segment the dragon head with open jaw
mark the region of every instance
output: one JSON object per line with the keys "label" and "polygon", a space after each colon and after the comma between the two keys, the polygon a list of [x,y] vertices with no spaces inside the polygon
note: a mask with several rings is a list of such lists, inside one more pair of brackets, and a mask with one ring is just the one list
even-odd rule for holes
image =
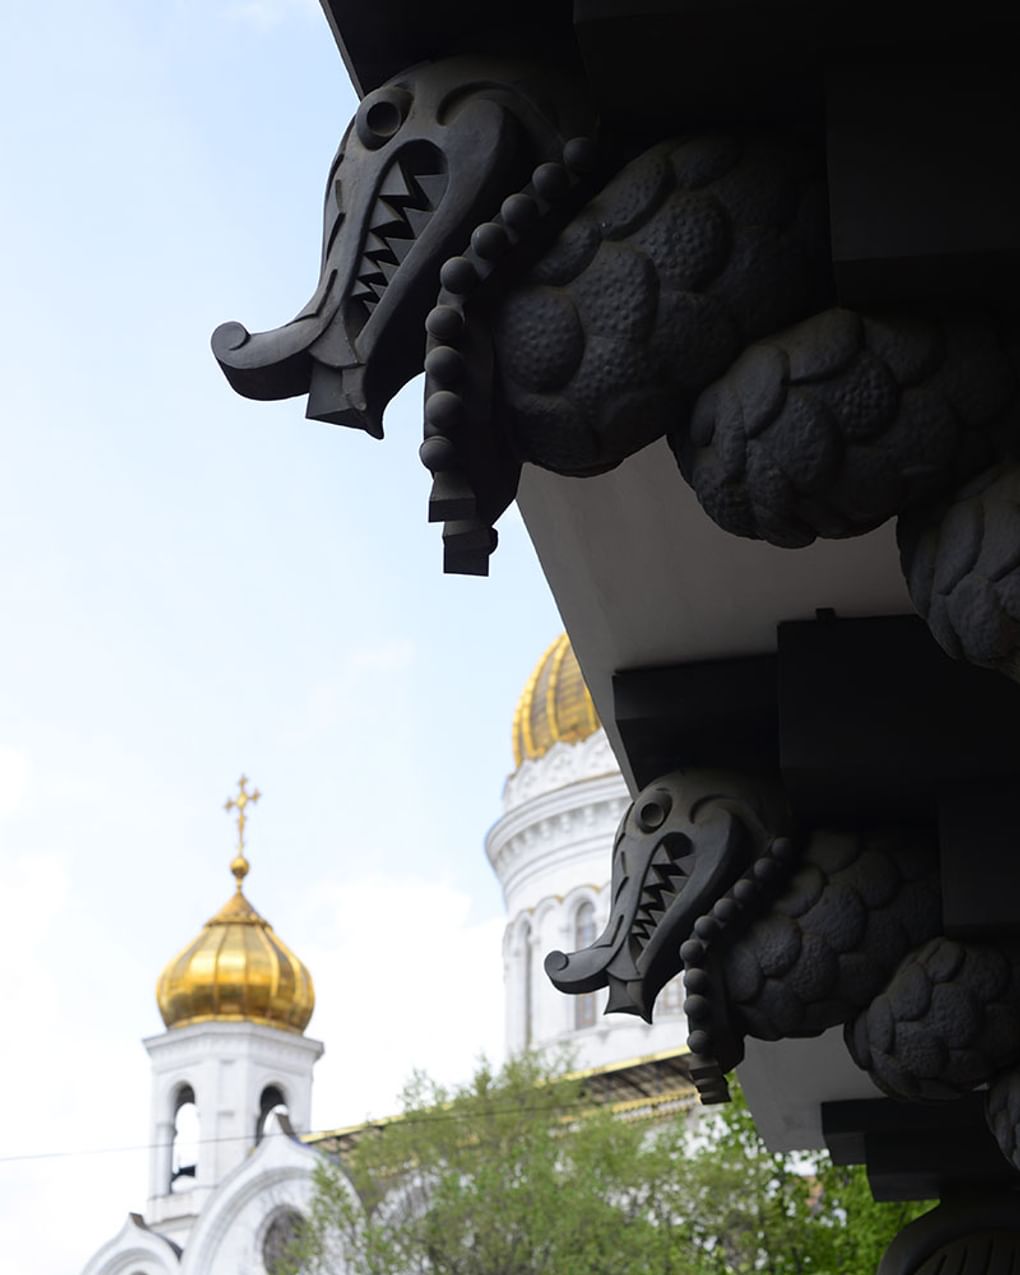
{"label": "dragon head with open jaw", "polygon": [[213,352],[234,390],[253,399],[278,399],[308,394],[307,417],[357,427],[381,438],[384,407],[401,386],[421,370],[425,343],[424,320],[439,291],[439,267],[446,258],[462,250],[474,227],[497,210],[503,198],[523,182],[535,165],[559,155],[565,141],[591,122],[570,75],[504,59],[454,58],[413,68],[366,95],[339,148],[326,185],[321,276],[312,299],[291,322],[270,331],[250,334],[239,322],[223,323],[212,335]]}
{"label": "dragon head with open jaw", "polygon": [[621,821],[613,851],[610,914],[606,928],[589,947],[573,953],[552,952],[546,957],[545,970],[558,990],[576,994],[609,987],[607,1011],[633,1013],[651,1022],[652,1007],[661,988],[683,968],[679,947],[694,934],[695,923],[764,852],[787,821],[784,801],[769,785],[709,771],[677,771],[650,784],[638,795]]}

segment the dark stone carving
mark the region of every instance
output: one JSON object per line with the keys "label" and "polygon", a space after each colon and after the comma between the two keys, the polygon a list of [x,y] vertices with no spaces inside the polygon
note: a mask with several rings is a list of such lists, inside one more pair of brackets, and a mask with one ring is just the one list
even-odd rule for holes
{"label": "dark stone carving", "polygon": [[1020,951],[960,942],[938,936],[903,959],[887,988],[847,1030],[848,1043],[855,1060],[890,1095],[911,1100],[936,1101],[957,1098],[1020,1061]]}
{"label": "dark stone carving", "polygon": [[843,1023],[852,1057],[892,1097],[930,1102],[952,1099],[993,1081],[988,1119],[1006,1156],[1016,1155],[1020,1098],[1009,1077],[1020,1064],[1020,948],[998,943],[966,943],[944,937],[938,847],[933,833],[921,828],[849,831],[817,830],[805,836],[799,853],[787,835],[788,817],[780,789],[743,775],[693,771],[672,773],[643,789],[624,818],[614,847],[611,914],[606,929],[590,947],[571,954],[552,952],[545,963],[550,978],[561,991],[585,992],[609,985],[608,1010],[650,1015],[655,996],[671,977],[683,970],[693,1076],[705,1101],[726,1100],[725,1072],[741,1061],[744,1036],[767,1040],[811,1036]]}
{"label": "dark stone carving", "polygon": [[1002,465],[981,475],[948,500],[901,517],[898,532],[902,564],[914,604],[927,621],[937,641],[949,655],[999,670],[1020,681],[1020,468]]}
{"label": "dark stone carving", "polygon": [[[787,81],[798,107],[768,87],[770,135],[755,132],[725,109],[714,132],[681,88],[667,90],[685,110],[657,114],[656,128],[601,129],[563,9],[542,63],[519,51],[534,45],[531,10],[497,43],[515,56],[464,55],[415,65],[380,84],[374,54],[368,91],[340,147],[327,184],[320,283],[309,303],[291,324],[263,334],[225,323],[213,335],[214,352],[234,388],[255,399],[307,395],[307,416],[381,434],[383,409],[397,389],[424,366],[426,386],[423,462],[433,476],[429,520],[443,522],[446,570],[484,575],[496,542],[495,523],[513,497],[524,461],[578,477],[604,471],[665,434],[708,514],[728,531],[789,547],[866,532],[891,517],[904,517],[901,542],[912,594],[947,652],[1015,675],[1020,656],[1013,479],[993,467],[1015,463],[1020,431],[1013,294],[991,266],[1010,216],[1001,211],[987,224],[995,249],[986,249],[955,193],[934,221],[889,156],[929,118],[938,119],[940,144],[961,163],[995,145],[981,131],[993,114],[1004,129],[1014,107],[1006,79],[994,80],[998,116],[977,72],[950,90],[941,71],[911,72],[914,108],[898,107],[899,70],[887,68],[876,82],[880,107],[862,98],[857,74],[831,77],[832,122],[825,134],[816,91],[797,75]],[[912,158],[913,181],[945,188],[936,147]],[[876,166],[875,109],[895,123]],[[832,309],[840,287],[864,312]]]}
{"label": "dark stone carving", "polygon": [[1016,351],[1007,344],[1000,326],[984,319],[929,320],[863,317],[848,310],[831,310],[752,346],[698,401],[689,428],[679,427],[669,437],[684,472],[709,515],[727,531],[789,547],[805,546],[817,537],[838,538],[861,534],[995,463],[1011,440],[1020,439],[1020,391],[1016,371]]}
{"label": "dark stone carving", "polygon": [[[600,473],[665,434],[709,515],[728,531],[789,547],[866,532],[892,516],[904,515],[903,556],[915,600],[949,653],[1010,672],[1020,661],[1020,630],[1012,479],[989,474],[1020,446],[1015,335],[1005,321],[959,313],[874,316],[824,308],[835,300],[822,150],[801,136],[730,131],[659,140],[590,137],[595,121],[580,75],[563,56],[558,64],[461,56],[413,68],[368,93],[343,141],[327,183],[321,281],[312,299],[294,322],[256,335],[233,322],[216,329],[213,349],[233,387],[254,399],[308,394],[307,415],[381,434],[383,408],[398,388],[424,365],[426,385],[423,462],[434,476],[428,517],[443,522],[446,569],[483,575],[496,542],[494,523],[512,499],[524,460],[573,476]],[[939,501],[984,470],[979,490],[966,488],[948,509]],[[975,524],[994,507],[975,558]]]}
{"label": "dark stone carving", "polygon": [[698,391],[730,364],[747,342],[814,308],[826,294],[828,252],[824,198],[818,158],[802,147],[773,138],[709,136],[661,142],[624,167],[566,227],[521,285],[511,289],[500,304],[494,334],[501,403],[520,456],[546,468],[578,476],[611,468],[685,418]]}
{"label": "dark stone carving", "polygon": [[251,334],[239,323],[222,324],[212,336],[213,351],[233,388],[250,398],[273,399],[308,394],[307,415],[313,419],[354,426],[381,437],[383,409],[394,393],[422,367],[425,316],[438,294],[442,262],[465,249],[474,227],[496,212],[503,197],[522,183],[535,164],[560,158],[565,140],[586,128],[591,116],[582,84],[563,66],[551,69],[534,62],[471,56],[415,67],[366,95],[342,141],[326,184],[321,278],[312,299],[292,322],[270,332]]}
{"label": "dark stone carving", "polygon": [[730,889],[738,878],[769,850],[786,822],[785,802],[773,786],[724,772],[692,771],[667,775],[645,788],[626,813],[614,841],[612,909],[605,929],[590,947],[569,956],[556,952],[547,957],[546,968],[554,984],[563,991],[582,993],[610,986],[609,1011],[635,1012],[650,1021],[652,1005],[658,992],[679,970],[678,943],[695,932],[700,914]]}
{"label": "dark stone carving", "polygon": [[[565,144],[562,165],[541,165],[525,189],[507,198],[494,221],[478,227],[464,256],[445,263],[444,288],[429,321],[423,461],[435,476],[429,518],[448,522],[444,537],[446,568],[484,574],[495,539],[490,526],[513,497],[520,464],[524,459],[566,474],[585,475],[604,471],[666,432],[678,415],[686,415],[697,391],[754,336],[824,303],[831,291],[819,157],[803,145],[776,138],[706,136],[660,142],[627,164],[579,213],[580,195],[593,193],[609,166],[591,142],[578,137]],[[520,286],[506,269],[501,278],[493,260],[503,256],[519,265],[528,251],[538,259]]]}
{"label": "dark stone carving", "polygon": [[888,1248],[879,1266],[877,1275],[1005,1275],[1020,1267],[1020,1194],[1014,1191],[1000,1192],[946,1201],[903,1229]]}
{"label": "dark stone carving", "polygon": [[1004,1074],[995,1080],[989,1089],[986,1101],[986,1114],[989,1126],[1001,1149],[1015,1169],[1020,1170],[1020,1072],[1014,1071]]}
{"label": "dark stone carving", "polygon": [[719,957],[723,986],[734,1022],[742,1032],[764,1040],[813,1034],[840,1023],[874,1000],[912,948],[940,930],[940,905],[937,854],[932,838],[909,832],[847,833],[820,831],[810,835],[796,870],[769,910],[757,917]]}
{"label": "dark stone carving", "polygon": [[[948,655],[1020,678],[1020,399],[1016,322],[1018,184],[1008,159],[1020,112],[1015,91],[1016,15],[995,16],[989,0],[939,13],[931,6],[704,4],[527,4],[494,20],[484,6],[407,7],[324,0],[366,94],[328,176],[320,286],[294,322],[260,335],[228,323],[214,333],[213,349],[233,387],[254,399],[307,395],[308,416],[381,434],[386,403],[415,372],[425,369],[423,465],[432,473],[429,519],[444,523],[445,569],[483,575],[525,461],[577,477],[602,472],[664,435],[709,516],[727,531],[789,548],[864,533],[895,516],[904,572],[915,604]],[[1013,898],[1015,752],[1009,699],[991,708],[982,686],[946,675],[934,645],[918,654],[911,630],[781,631],[778,655],[745,661],[738,680],[718,661],[673,682],[677,716],[696,727],[669,741],[659,688],[628,683],[636,698],[620,737],[644,740],[641,779],[691,763],[726,768],[672,772],[644,789],[622,823],[615,847],[611,923],[589,950],[548,958],[552,981],[567,991],[610,986],[610,1008],[649,1016],[659,988],[683,969],[693,1074],[705,1101],[721,1101],[746,1037],[809,1036],[841,1022],[853,1057],[892,1096],[917,1102],[952,1100],[962,1130],[987,1084],[987,1124],[1009,1163],[1020,1169],[1020,954]],[[941,1206],[890,1248],[881,1275],[1009,1270],[1020,1259],[1016,1194]],[[991,1141],[979,1125],[972,1185]],[[720,686],[741,705],[721,713]]]}

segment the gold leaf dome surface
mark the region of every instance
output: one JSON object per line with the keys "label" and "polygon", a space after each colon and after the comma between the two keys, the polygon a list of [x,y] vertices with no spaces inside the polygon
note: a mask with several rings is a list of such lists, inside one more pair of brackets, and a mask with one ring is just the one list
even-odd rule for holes
{"label": "gold leaf dome surface", "polygon": [[310,972],[238,890],[206,924],[200,934],[166,965],[157,983],[157,1002],[167,1028],[211,1020],[251,1022],[303,1033],[314,1010],[314,988]]}
{"label": "gold leaf dome surface", "polygon": [[242,891],[242,880],[249,870],[243,846],[244,806],[259,794],[246,794],[242,784],[238,822],[241,841],[231,867],[237,883],[234,894],[206,924],[200,933],[165,966],[157,982],[157,1002],[165,1025],[170,1028],[208,1021],[245,1021],[302,1034],[311,1019],[315,1002],[313,981],[309,970],[275,933],[270,923],[255,910]]}
{"label": "gold leaf dome surface", "polygon": [[533,760],[543,756],[558,742],[577,743],[593,735],[601,726],[595,707],[567,635],[562,633],[545,651],[528,680],[515,711],[512,729],[512,742],[515,767],[519,767],[524,760]]}

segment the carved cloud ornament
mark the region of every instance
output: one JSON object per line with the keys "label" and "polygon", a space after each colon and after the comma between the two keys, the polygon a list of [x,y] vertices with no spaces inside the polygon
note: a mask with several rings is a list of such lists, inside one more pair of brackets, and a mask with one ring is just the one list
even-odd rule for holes
{"label": "carved cloud ornament", "polygon": [[1020,544],[1015,523],[1020,411],[1016,326],[1011,319],[953,302],[865,313],[838,307],[832,267],[824,148],[796,135],[735,130],[635,139],[601,133],[579,72],[564,65],[487,57],[457,57],[416,66],[366,95],[342,141],[326,185],[321,278],[309,304],[288,325],[260,334],[227,322],[213,335],[213,350],[233,388],[254,399],[306,396],[308,417],[381,434],[384,407],[407,379],[426,371],[423,462],[433,475],[429,519],[443,523],[446,570],[485,575],[496,542],[495,523],[513,498],[524,461],[576,477],[602,472],[664,435],[708,515],[728,532],[789,547],[860,534],[900,517],[903,566],[914,601],[949,654],[1017,676],[1020,647]]}
{"label": "carved cloud ornament", "polygon": [[727,1100],[725,1074],[742,1060],[746,1036],[764,1040],[814,1036],[841,1023],[852,1058],[888,1095],[905,1101],[944,1102],[988,1085],[988,1121],[1005,1156],[1020,1170],[1020,943],[950,939],[943,932],[938,846],[934,833],[911,827],[813,831],[800,841],[788,836],[789,821],[780,791],[744,775],[691,771],[667,775],[642,790],[623,818],[614,848],[611,915],[606,929],[589,947],[570,954],[551,952],[545,966],[553,984],[565,992],[581,993],[609,986],[609,1009],[650,1017],[655,997],[670,978],[683,972],[693,1075],[705,1102]]}

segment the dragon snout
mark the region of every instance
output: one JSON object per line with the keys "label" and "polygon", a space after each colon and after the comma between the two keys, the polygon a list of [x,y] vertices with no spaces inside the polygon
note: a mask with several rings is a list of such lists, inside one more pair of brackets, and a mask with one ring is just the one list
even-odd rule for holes
{"label": "dragon snout", "polygon": [[327,187],[322,274],[314,296],[295,320],[277,329],[253,334],[237,321],[219,325],[212,337],[212,350],[232,387],[247,398],[278,399],[307,394],[309,418],[356,427],[381,438],[383,407],[414,367],[398,371],[390,350],[372,359],[381,331],[400,309],[400,296],[382,304],[392,283],[436,213],[449,183],[443,156],[435,144],[415,138],[386,156],[341,155],[336,162]]}
{"label": "dragon snout", "polygon": [[555,987],[564,993],[581,994],[605,987],[608,981],[607,968],[613,958],[614,952],[612,948],[586,948],[570,954],[558,950],[548,953],[544,962],[545,972]]}

